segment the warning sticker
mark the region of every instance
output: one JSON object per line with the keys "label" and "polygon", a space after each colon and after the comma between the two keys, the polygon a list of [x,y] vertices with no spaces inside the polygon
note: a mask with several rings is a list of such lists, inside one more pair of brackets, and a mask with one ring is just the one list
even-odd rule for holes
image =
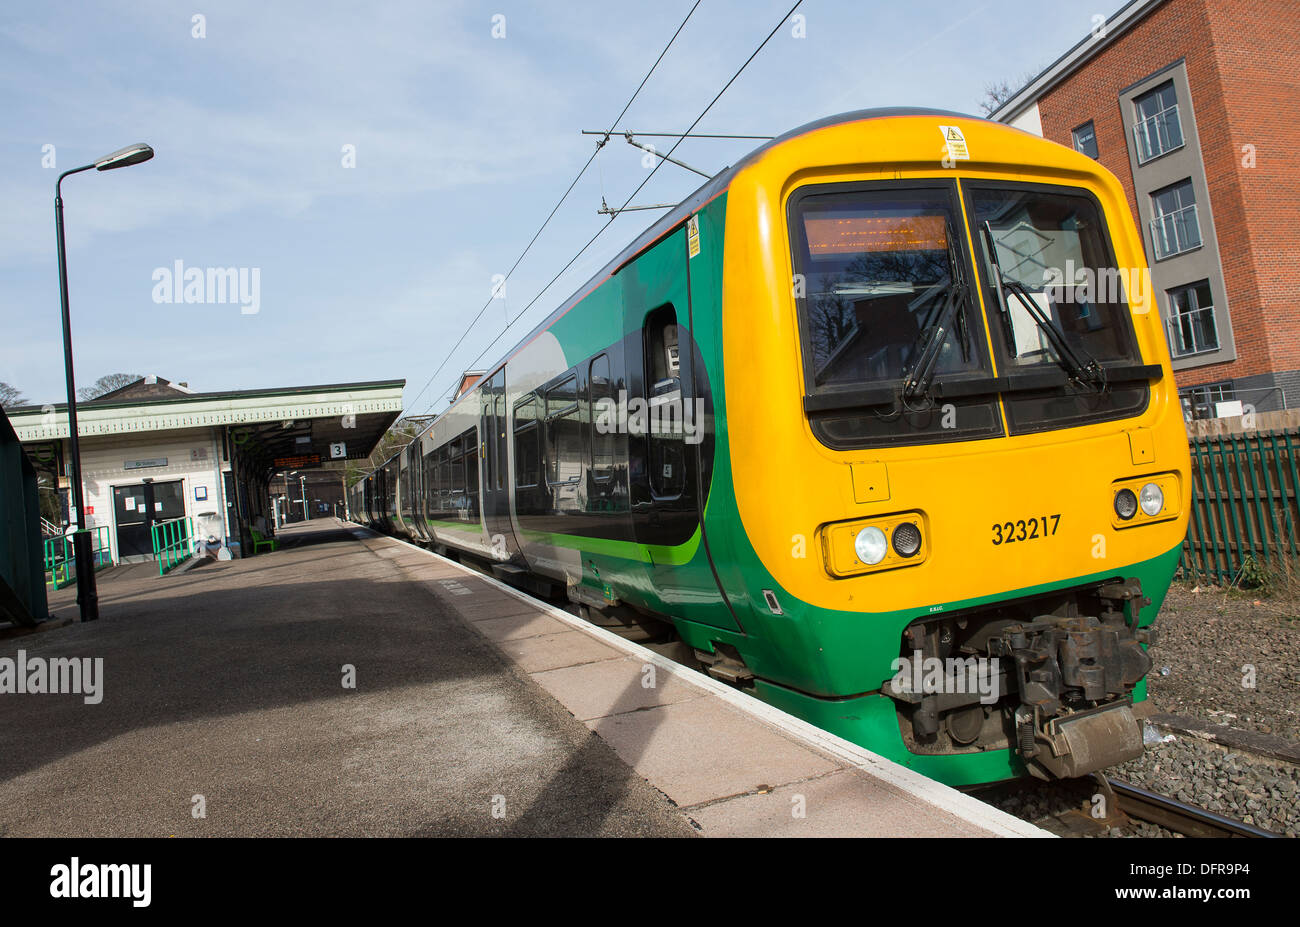
{"label": "warning sticker", "polygon": [[970,156],[962,130],[958,127],[941,125],[940,128],[945,140],[949,157],[954,160],[969,160]]}
{"label": "warning sticker", "polygon": [[694,215],[689,219],[687,226],[688,240],[688,254],[689,258],[693,258],[700,253],[700,237],[698,221],[698,216]]}

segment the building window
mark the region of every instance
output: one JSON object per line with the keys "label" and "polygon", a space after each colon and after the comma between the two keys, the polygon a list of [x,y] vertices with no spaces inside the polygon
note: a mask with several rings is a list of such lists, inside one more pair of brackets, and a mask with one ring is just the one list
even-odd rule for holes
{"label": "building window", "polygon": [[1175,90],[1171,80],[1135,98],[1134,107],[1136,120],[1132,128],[1137,149],[1137,158],[1140,165],[1161,155],[1182,147],[1184,142]]}
{"label": "building window", "polygon": [[1098,159],[1099,155],[1095,132],[1094,122],[1090,121],[1073,130],[1073,141],[1075,150],[1093,159]]}
{"label": "building window", "polygon": [[1217,404],[1235,401],[1236,397],[1232,382],[1227,382],[1191,387],[1179,391],[1184,411],[1184,415],[1187,420],[1217,418]]}
{"label": "building window", "polygon": [[1202,243],[1196,204],[1191,181],[1188,179],[1151,193],[1153,216],[1150,226],[1155,255],[1157,260],[1169,257],[1199,247]]}
{"label": "building window", "polygon": [[1219,346],[1215,316],[1209,281],[1202,281],[1168,291],[1169,311],[1167,322],[1171,352],[1176,358],[1216,350]]}

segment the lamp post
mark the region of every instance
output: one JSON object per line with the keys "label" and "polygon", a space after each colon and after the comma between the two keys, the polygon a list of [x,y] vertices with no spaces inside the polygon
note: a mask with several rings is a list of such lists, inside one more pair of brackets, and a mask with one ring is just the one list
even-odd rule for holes
{"label": "lamp post", "polygon": [[139,143],[118,150],[90,164],[63,172],[56,181],[55,211],[65,367],[71,452],[73,503],[76,513],[76,529],[72,537],[78,589],[77,598],[82,622],[98,619],[98,604],[90,537],[85,518],[71,338],[61,183],[68,176],[92,169],[104,171],[137,164],[151,159],[155,153],[149,145]]}

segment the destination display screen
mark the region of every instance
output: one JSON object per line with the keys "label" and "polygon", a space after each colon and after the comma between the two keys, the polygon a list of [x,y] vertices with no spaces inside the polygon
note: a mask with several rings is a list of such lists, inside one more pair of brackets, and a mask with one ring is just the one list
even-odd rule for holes
{"label": "destination display screen", "polygon": [[805,218],[805,232],[811,256],[815,259],[820,256],[880,252],[947,250],[945,217],[940,215],[891,214],[887,212],[857,212],[828,216],[824,214]]}

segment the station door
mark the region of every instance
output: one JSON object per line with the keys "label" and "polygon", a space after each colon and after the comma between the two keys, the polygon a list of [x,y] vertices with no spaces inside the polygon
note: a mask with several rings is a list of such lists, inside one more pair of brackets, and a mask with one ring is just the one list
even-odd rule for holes
{"label": "station door", "polygon": [[153,482],[112,487],[118,558],[120,561],[152,558],[151,528],[156,523],[186,515],[182,481]]}

